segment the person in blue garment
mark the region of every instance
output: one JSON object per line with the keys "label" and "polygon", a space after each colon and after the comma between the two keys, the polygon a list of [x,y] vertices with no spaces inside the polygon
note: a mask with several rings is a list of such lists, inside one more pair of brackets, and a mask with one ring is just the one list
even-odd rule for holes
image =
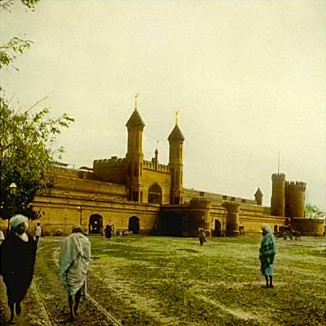
{"label": "person in blue garment", "polygon": [[262,274],[265,278],[266,283],[264,287],[267,288],[274,288],[273,281],[273,277],[274,261],[276,253],[276,246],[275,239],[272,233],[271,227],[265,224],[262,227],[262,235],[263,237],[261,241],[259,252],[259,257],[261,265],[260,269]]}

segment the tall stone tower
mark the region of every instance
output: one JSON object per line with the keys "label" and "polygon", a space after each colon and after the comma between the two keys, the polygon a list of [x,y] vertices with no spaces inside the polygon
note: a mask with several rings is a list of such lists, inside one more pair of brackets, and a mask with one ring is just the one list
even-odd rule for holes
{"label": "tall stone tower", "polygon": [[271,207],[271,215],[276,216],[285,216],[285,174],[281,173],[275,173],[273,174],[272,175],[272,186]]}
{"label": "tall stone tower", "polygon": [[175,126],[168,137],[169,145],[169,166],[171,173],[171,179],[170,200],[170,204],[175,205],[182,204],[183,200],[183,146],[184,138],[176,120]]}
{"label": "tall stone tower", "polygon": [[143,130],[145,125],[140,115],[137,110],[137,106],[135,106],[135,109],[126,124],[128,132],[128,139],[126,159],[127,167],[127,180],[126,185],[129,191],[128,195],[128,199],[133,201],[142,202],[143,198],[142,183],[143,158],[142,141],[142,136]]}
{"label": "tall stone tower", "polygon": [[288,180],[285,184],[285,215],[288,217],[304,217],[305,203],[305,199],[306,183],[302,182],[288,182]]}

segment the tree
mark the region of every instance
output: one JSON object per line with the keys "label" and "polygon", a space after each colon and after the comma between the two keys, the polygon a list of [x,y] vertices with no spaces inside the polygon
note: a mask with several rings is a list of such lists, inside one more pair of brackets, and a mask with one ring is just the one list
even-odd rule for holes
{"label": "tree", "polygon": [[305,216],[308,218],[320,218],[324,216],[325,214],[315,205],[308,203],[307,203],[305,207]]}
{"label": "tree", "polygon": [[[15,2],[15,0],[0,0],[0,7],[1,9],[10,10],[10,9]],[[34,10],[36,3],[40,1],[38,0],[20,0],[21,3],[30,9]]]}
{"label": "tree", "polygon": [[[35,214],[29,206],[33,199],[37,191],[51,186],[51,180],[46,177],[46,172],[54,166],[56,160],[60,159],[63,151],[62,147],[55,149],[54,145],[57,135],[61,133],[62,128],[66,128],[74,119],[65,114],[57,118],[50,118],[50,109],[46,108],[38,109],[38,103],[27,109],[13,107],[12,103],[6,99],[4,90],[0,87],[0,190],[1,198],[0,217],[7,219],[12,215],[13,211],[22,213],[31,218],[35,217]],[[0,69],[11,67],[17,54],[22,54],[24,50],[30,47],[31,41],[14,37],[4,45],[0,45]],[[11,0],[0,0],[0,9],[8,11],[15,1]],[[22,4],[33,9],[38,0],[21,0]],[[9,185],[14,182],[17,186],[17,192],[15,196],[10,195]]]}

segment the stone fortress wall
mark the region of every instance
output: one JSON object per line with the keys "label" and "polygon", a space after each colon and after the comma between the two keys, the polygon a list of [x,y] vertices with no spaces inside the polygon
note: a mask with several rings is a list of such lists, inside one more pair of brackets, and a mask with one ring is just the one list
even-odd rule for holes
{"label": "stone fortress wall", "polygon": [[170,149],[169,164],[160,164],[158,160],[158,151],[155,149],[155,157],[150,161],[144,160],[142,150],[142,133],[145,125],[136,107],[127,123],[128,133],[128,150],[125,158],[112,157],[108,159],[93,160],[93,168],[71,169],[67,167],[56,167],[49,175],[53,180],[53,187],[38,193],[31,205],[38,214],[44,234],[70,233],[73,225],[81,224],[85,232],[100,233],[107,224],[113,225],[116,232],[132,232],[138,234],[154,234],[184,236],[196,236],[199,228],[203,228],[209,236],[236,236],[243,233],[260,233],[262,224],[267,223],[276,231],[282,226],[290,223],[305,234],[321,235],[324,231],[319,222],[306,220],[304,215],[306,183],[286,181],[285,174],[279,173],[272,174],[272,186],[271,207],[262,206],[262,193],[259,187],[253,199],[243,198],[183,188],[183,136],[177,122],[168,138]]}
{"label": "stone fortress wall", "polygon": [[285,216],[290,217],[304,217],[305,202],[305,198],[306,184],[302,182],[292,182],[286,181],[285,186]]}
{"label": "stone fortress wall", "polygon": [[[86,179],[84,171],[69,169],[58,169],[52,174],[55,179],[54,187],[49,189],[46,193],[40,194],[36,197],[33,204],[36,211],[40,213],[42,226],[45,233],[54,234],[58,229],[65,233],[69,233],[71,226],[75,224],[82,224],[84,230],[89,231],[90,217],[96,215],[101,216],[103,226],[107,224],[113,224],[116,230],[129,230],[129,219],[133,216],[139,217],[139,233],[148,234],[159,224],[160,217],[169,216],[172,220],[172,226],[178,218],[182,220],[180,232],[173,230],[171,235],[195,236],[198,228],[203,227],[210,236],[233,236],[239,234],[239,228],[243,227],[246,234],[260,232],[261,224],[267,223],[276,230],[286,224],[286,216],[271,216],[271,208],[259,205],[254,200],[234,197],[225,195],[199,191],[191,189],[184,189],[184,204],[180,206],[172,205],[164,205],[149,203],[137,203],[128,201],[125,186],[106,182],[93,180],[93,176],[88,171]],[[309,234],[315,234],[319,235],[322,231],[319,224],[314,225],[301,218],[301,224],[306,224],[305,228]],[[163,234],[171,234],[171,230],[163,230]],[[294,219],[295,223],[298,229],[298,219]],[[171,227],[171,220],[165,227]]]}

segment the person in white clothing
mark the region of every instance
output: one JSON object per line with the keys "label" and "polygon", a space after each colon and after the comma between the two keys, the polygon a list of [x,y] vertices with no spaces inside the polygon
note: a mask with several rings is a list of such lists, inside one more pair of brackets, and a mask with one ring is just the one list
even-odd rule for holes
{"label": "person in white clothing", "polygon": [[72,234],[66,237],[62,242],[60,254],[60,277],[67,292],[70,312],[70,321],[75,320],[79,303],[82,296],[86,298],[86,283],[87,273],[91,256],[91,244],[88,238],[82,233],[82,227],[79,225],[73,227]]}
{"label": "person in white clothing", "polygon": [[36,242],[38,242],[40,237],[41,237],[42,232],[40,224],[41,223],[37,223],[37,225],[35,227],[34,233]]}

